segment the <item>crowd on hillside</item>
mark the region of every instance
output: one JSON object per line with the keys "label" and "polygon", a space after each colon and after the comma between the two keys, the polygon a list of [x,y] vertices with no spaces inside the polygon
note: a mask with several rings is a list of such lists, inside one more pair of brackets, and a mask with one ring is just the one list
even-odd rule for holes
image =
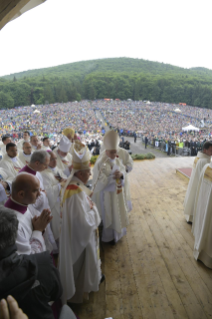
{"label": "crowd on hillside", "polygon": [[[199,144],[211,137],[212,110],[208,109],[164,103],[144,101],[131,101],[110,100],[87,101],[63,103],[48,105],[22,107],[6,110],[1,110],[0,115],[1,135],[9,134],[16,142],[21,138],[23,130],[29,130],[31,134],[36,134],[41,137],[49,135],[52,143],[56,145],[60,138],[62,129],[65,126],[71,125],[88,144],[92,143],[93,137],[100,139],[107,128],[112,128],[118,131],[119,135],[139,137],[144,135],[148,140],[148,144],[155,145],[155,141],[163,141],[167,143],[175,141],[186,145],[193,142]],[[199,132],[185,132],[181,129],[190,124],[198,128]]]}

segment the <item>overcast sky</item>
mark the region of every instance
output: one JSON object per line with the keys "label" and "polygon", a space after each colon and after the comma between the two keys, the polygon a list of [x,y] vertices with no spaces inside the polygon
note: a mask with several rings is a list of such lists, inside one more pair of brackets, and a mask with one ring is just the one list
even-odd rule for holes
{"label": "overcast sky", "polygon": [[120,0],[47,0],[45,3],[26,13],[17,19],[7,24],[0,32],[0,76],[31,69],[49,67],[78,61],[112,57],[131,57],[167,63],[187,68],[200,66],[212,69],[211,18],[212,4],[211,0]]}

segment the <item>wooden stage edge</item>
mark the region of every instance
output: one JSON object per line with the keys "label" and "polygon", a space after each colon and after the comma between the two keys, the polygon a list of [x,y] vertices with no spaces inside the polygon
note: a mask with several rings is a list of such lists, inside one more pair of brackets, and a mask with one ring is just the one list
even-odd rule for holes
{"label": "wooden stage edge", "polygon": [[176,174],[177,174],[182,177],[188,181],[189,181],[192,171],[192,168],[190,167],[185,167],[187,168],[182,168],[176,169]]}
{"label": "wooden stage edge", "polygon": [[194,158],[190,157],[181,158],[157,158],[153,161],[134,162],[134,168],[129,174],[130,187],[133,209],[129,214],[129,224],[127,228],[127,233],[114,247],[103,243],[100,248],[101,253],[102,269],[106,279],[100,286],[99,291],[89,294],[89,299],[80,305],[75,305],[74,310],[80,319],[103,319],[107,318],[120,319],[212,319],[212,270],[207,268],[201,262],[197,262],[193,257],[194,239],[191,230],[191,225],[186,222],[184,215],[183,203],[188,185],[188,180],[177,175],[176,169],[192,167]]}

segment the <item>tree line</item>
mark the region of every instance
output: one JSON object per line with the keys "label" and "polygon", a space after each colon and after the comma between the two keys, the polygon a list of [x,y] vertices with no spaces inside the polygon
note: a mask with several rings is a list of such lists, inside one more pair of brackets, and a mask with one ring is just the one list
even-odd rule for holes
{"label": "tree line", "polygon": [[35,104],[41,104],[72,101],[84,99],[93,100],[106,98],[126,100],[128,99],[137,100],[146,100],[173,103],[183,102],[195,106],[207,108],[212,108],[212,71],[202,68],[190,69],[188,70],[160,63],[135,59],[119,58],[117,59],[107,59],[81,62],[45,69],[28,71],[0,78],[0,108],[11,108],[15,106],[21,106]]}

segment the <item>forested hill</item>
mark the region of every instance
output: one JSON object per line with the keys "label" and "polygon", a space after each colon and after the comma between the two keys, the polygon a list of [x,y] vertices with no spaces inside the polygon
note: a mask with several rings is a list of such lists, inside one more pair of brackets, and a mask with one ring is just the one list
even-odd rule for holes
{"label": "forested hill", "polygon": [[124,100],[130,98],[134,100],[147,100],[174,103],[184,102],[190,105],[212,108],[212,71],[204,68],[197,68],[185,69],[166,64],[139,59],[125,58],[114,58],[110,59],[106,59],[78,62],[54,67],[35,70],[31,70],[5,76],[0,78],[0,108],[5,108],[22,105],[39,104],[70,101],[84,99],[118,98]]}

